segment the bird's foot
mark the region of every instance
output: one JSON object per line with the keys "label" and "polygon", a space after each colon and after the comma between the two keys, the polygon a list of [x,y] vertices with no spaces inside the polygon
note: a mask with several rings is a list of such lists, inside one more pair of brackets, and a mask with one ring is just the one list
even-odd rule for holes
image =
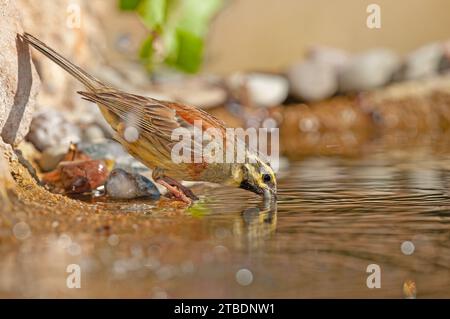
{"label": "bird's foot", "polygon": [[170,195],[180,200],[181,200],[189,205],[194,201],[199,199],[190,189],[182,185],[181,183],[174,179],[163,174],[163,170],[156,168],[153,172],[152,176],[154,181],[165,187],[168,191]]}

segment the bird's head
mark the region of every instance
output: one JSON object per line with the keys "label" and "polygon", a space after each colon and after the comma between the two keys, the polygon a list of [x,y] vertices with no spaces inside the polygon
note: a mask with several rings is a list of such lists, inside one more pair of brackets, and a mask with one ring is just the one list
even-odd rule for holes
{"label": "bird's head", "polygon": [[253,161],[248,163],[237,164],[233,173],[233,181],[240,188],[253,192],[262,196],[265,198],[276,198],[277,190],[277,184],[275,174],[270,165],[265,163],[261,159],[257,158]]}

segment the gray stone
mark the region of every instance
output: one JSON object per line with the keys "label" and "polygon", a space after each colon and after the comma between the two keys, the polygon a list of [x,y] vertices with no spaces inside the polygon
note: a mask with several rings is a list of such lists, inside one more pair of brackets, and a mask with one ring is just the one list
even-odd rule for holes
{"label": "gray stone", "polygon": [[329,65],[339,72],[341,70],[349,63],[351,57],[350,54],[343,50],[335,48],[322,46],[314,46],[310,48],[306,55],[307,56],[307,60],[322,64],[326,64]]}
{"label": "gray stone", "polygon": [[291,93],[298,98],[308,101],[318,101],[329,97],[336,93],[338,88],[337,71],[335,67],[331,64],[323,62],[307,61],[306,62],[294,65],[288,70],[288,78],[290,82],[291,89]]}
{"label": "gray stone", "polygon": [[104,140],[105,140],[105,135],[103,129],[97,125],[93,124],[87,127],[83,132],[83,140],[84,142],[93,143],[100,142]]}
{"label": "gray stone", "polygon": [[421,47],[406,56],[402,72],[402,79],[407,80],[412,80],[425,78],[434,76],[438,73],[440,64],[445,53],[445,46],[441,43],[433,43]]}
{"label": "gray stone", "polygon": [[0,57],[0,134],[4,142],[15,145],[22,141],[28,131],[35,105],[36,96],[39,90],[40,82],[36,71],[30,57],[30,53],[28,45],[17,35],[23,33],[20,15],[16,7],[15,1],[9,0],[0,0],[0,46],[1,50]]}
{"label": "gray stone", "polygon": [[274,74],[258,73],[242,74],[244,73],[236,73],[229,77],[228,84],[233,91],[239,91],[241,87],[245,86],[248,91],[249,97],[256,106],[269,107],[280,105],[286,99],[289,92],[289,81],[283,76]]}
{"label": "gray stone", "polygon": [[47,148],[42,152],[40,157],[37,162],[42,171],[47,172],[52,170],[56,168],[58,164],[63,158],[68,151],[68,147],[64,145],[60,145],[58,146],[54,146]]}
{"label": "gray stone", "polygon": [[81,141],[81,132],[79,127],[67,121],[62,113],[52,110],[44,111],[36,115],[33,119],[30,126],[30,131],[26,138],[40,151],[43,151],[49,147],[56,146],[64,146],[69,147],[71,143],[77,143]]}
{"label": "gray stone", "polygon": [[400,61],[397,55],[389,50],[383,49],[375,49],[353,57],[349,63],[344,66],[339,76],[339,89],[343,92],[356,92],[374,89],[382,86],[388,83],[392,79],[393,75],[400,67]]}
{"label": "gray stone", "polygon": [[105,184],[105,189],[106,193],[110,198],[121,199],[130,199],[144,197],[149,197],[154,199],[158,199],[160,197],[160,193],[155,185],[147,178],[141,175],[137,174],[129,173],[122,169],[114,169],[110,174]]}
{"label": "gray stone", "polygon": [[111,140],[105,140],[104,142],[96,143],[82,143],[78,144],[78,149],[82,151],[92,158],[100,160],[105,159],[115,160],[115,168],[121,168],[134,173],[142,173],[150,171],[146,166],[127,153],[123,148],[121,144],[115,141]]}

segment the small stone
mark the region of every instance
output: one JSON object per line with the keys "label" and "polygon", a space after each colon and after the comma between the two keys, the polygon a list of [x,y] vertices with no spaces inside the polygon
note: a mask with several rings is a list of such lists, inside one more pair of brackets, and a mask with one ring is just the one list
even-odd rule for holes
{"label": "small stone", "polygon": [[63,145],[58,145],[60,146],[53,146],[48,148],[43,152],[38,160],[39,167],[40,167],[42,171],[47,172],[55,169],[60,161],[63,159],[68,150],[67,146]]}
{"label": "small stone", "polygon": [[338,72],[344,68],[348,64],[350,60],[350,54],[343,50],[335,48],[322,46],[314,46],[307,52],[306,56],[309,61],[315,62],[321,64],[325,64],[330,66],[334,68]]}
{"label": "small stone", "polygon": [[130,199],[142,197],[150,197],[156,199],[160,198],[160,194],[156,186],[147,178],[141,175],[137,174],[129,173],[124,170],[119,168],[120,169],[115,169],[111,172],[105,185],[106,194],[111,198],[124,199]]}
{"label": "small stone", "polygon": [[177,87],[172,87],[168,93],[175,97],[174,99],[186,104],[193,105],[205,109],[217,106],[223,105],[227,98],[227,92],[222,86],[215,84],[216,81],[205,78],[199,78],[197,79],[186,80],[179,83]]}
{"label": "small stone", "polygon": [[112,140],[108,140],[101,143],[81,143],[77,145],[78,149],[82,151],[92,158],[95,159],[103,159],[101,158],[115,159],[123,156],[128,154],[123,148],[120,144]]}
{"label": "small stone", "polygon": [[444,73],[449,72],[450,68],[450,40],[444,43],[444,54],[441,59],[439,63],[439,72]]}
{"label": "small stone", "polygon": [[64,161],[59,164],[56,170],[43,175],[43,182],[56,192],[63,192],[73,194],[79,194],[89,192],[104,184],[108,176],[110,164],[106,161],[98,160],[79,160],[71,162]]}
{"label": "small stone", "polygon": [[18,146],[17,144],[16,150],[20,151],[23,157],[29,161],[34,161],[39,155],[39,153],[32,143],[26,141],[22,141]]}
{"label": "small stone", "polygon": [[402,72],[402,79],[407,80],[411,80],[420,79],[437,75],[441,61],[444,56],[445,52],[445,46],[441,43],[433,43],[421,47],[406,56],[404,66]]}
{"label": "small stone", "polygon": [[103,130],[99,126],[95,125],[89,125],[91,126],[87,127],[83,133],[83,141],[91,143],[100,142],[104,140],[105,136]]}
{"label": "small stone", "polygon": [[382,86],[388,83],[392,79],[393,75],[400,67],[400,61],[396,54],[387,49],[375,49],[354,57],[350,61],[347,65],[346,64],[339,75],[339,89],[343,92],[356,92],[374,89]]}
{"label": "small stone", "polygon": [[72,143],[78,143],[81,139],[81,133],[79,128],[75,125],[67,121],[60,112],[50,110],[41,113],[34,117],[30,126],[30,131],[27,136],[27,138],[39,151],[43,151],[49,147],[54,146],[63,145],[67,147]]}
{"label": "small stone", "polygon": [[130,171],[134,173],[142,173],[150,171],[147,167],[127,153],[123,148],[122,145],[112,140],[107,139],[103,142],[95,143],[81,143],[77,145],[79,150],[83,152],[93,159],[99,159],[97,160],[105,159],[114,160],[115,164],[115,168],[121,168],[127,171]]}
{"label": "small stone", "polygon": [[312,61],[308,61],[303,63],[292,66],[288,72],[288,76],[291,86],[291,93],[298,98],[308,101],[318,101],[329,97],[336,93],[338,86],[338,79],[337,72],[331,64]]}
{"label": "small stone", "polygon": [[257,106],[266,107],[270,107],[280,105],[287,97],[289,90],[289,82],[284,76],[279,75],[260,73],[254,73],[248,74],[236,73],[230,77],[228,83],[232,90],[237,91],[243,86],[247,88],[250,100]]}
{"label": "small stone", "polygon": [[145,92],[145,95],[151,96],[154,98],[162,100],[172,100],[205,109],[224,105],[227,99],[227,92],[222,83],[222,79],[220,77],[209,75],[208,76],[204,75],[192,77],[186,77],[179,74],[176,74],[164,72],[164,74],[156,72],[152,76],[155,83],[154,89],[150,92]]}

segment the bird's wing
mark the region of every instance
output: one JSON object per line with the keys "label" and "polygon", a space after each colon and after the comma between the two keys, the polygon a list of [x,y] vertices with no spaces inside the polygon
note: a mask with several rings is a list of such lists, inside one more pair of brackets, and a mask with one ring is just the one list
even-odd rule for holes
{"label": "bird's wing", "polygon": [[[87,92],[79,92],[85,99],[96,103],[105,107],[111,112],[117,115],[125,124],[135,126],[141,135],[146,138],[158,154],[158,160],[166,162],[171,160],[171,152],[173,145],[179,142],[172,139],[172,134],[175,129],[179,128],[183,128],[192,133],[195,127],[201,128],[202,133],[209,129],[217,129],[225,139],[226,131],[224,123],[203,110],[190,106],[172,102],[161,101],[154,99],[137,95],[114,90],[107,90],[95,93]],[[195,139],[191,133],[192,141],[191,155],[193,159],[198,149],[203,149],[208,141],[203,140],[199,141]],[[201,148],[196,147],[196,143],[203,143]]]}

